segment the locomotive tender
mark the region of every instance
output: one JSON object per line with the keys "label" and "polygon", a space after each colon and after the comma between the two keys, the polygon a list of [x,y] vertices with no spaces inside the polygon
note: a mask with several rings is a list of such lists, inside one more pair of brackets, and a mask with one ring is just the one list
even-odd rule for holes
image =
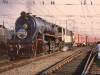
{"label": "locomotive tender", "polygon": [[21,11],[21,16],[16,20],[15,27],[15,33],[10,40],[7,41],[7,46],[8,54],[11,58],[20,57],[36,57],[36,56],[41,54],[42,55],[48,53],[57,51],[62,49],[65,44],[73,45],[72,44],[72,31],[67,30],[67,31],[63,28],[57,25],[50,23],[43,19],[39,17],[36,17],[34,14],[33,16],[30,14],[23,11],[22,13]]}

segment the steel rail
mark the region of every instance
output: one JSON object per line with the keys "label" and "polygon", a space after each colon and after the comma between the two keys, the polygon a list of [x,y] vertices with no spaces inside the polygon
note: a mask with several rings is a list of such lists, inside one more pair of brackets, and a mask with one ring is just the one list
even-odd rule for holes
{"label": "steel rail", "polygon": [[84,73],[81,75],[85,75],[88,74],[90,67],[92,64],[97,54],[97,52],[96,52],[89,63],[89,64],[86,69]]}
{"label": "steel rail", "polygon": [[[55,52],[55,53],[48,54],[43,56],[35,57],[35,58],[30,58],[30,59],[27,58],[28,59],[14,60],[14,61],[7,61],[7,63],[5,61],[6,65],[0,66],[0,72],[10,69],[10,68],[13,68],[17,66],[19,66],[24,64],[26,64],[32,61],[36,61],[40,59],[45,58],[54,55],[54,54],[57,54],[60,53],[61,51]],[[10,63],[10,62],[12,62]],[[8,64],[7,64],[8,63]]]}
{"label": "steel rail", "polygon": [[83,71],[81,75],[86,75],[94,59],[97,53],[96,52],[94,56],[93,53],[94,47],[93,47],[90,54],[85,66]]}
{"label": "steel rail", "polygon": [[37,74],[38,75],[48,75],[52,73],[57,70],[63,66],[77,57],[83,54],[83,53],[87,52],[87,51],[83,49],[81,50],[80,50],[72,54],[71,56],[67,57],[59,62],[55,64],[49,68]]}
{"label": "steel rail", "polygon": [[89,64],[93,51],[93,47],[90,53],[89,57],[87,61],[83,71],[81,75],[84,75],[84,71],[85,72],[87,67]]}

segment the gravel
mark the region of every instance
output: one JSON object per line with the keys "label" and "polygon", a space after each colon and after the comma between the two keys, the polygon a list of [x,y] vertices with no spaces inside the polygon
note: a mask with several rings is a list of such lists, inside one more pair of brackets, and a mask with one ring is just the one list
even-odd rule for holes
{"label": "gravel", "polygon": [[22,66],[12,69],[9,70],[4,72],[0,73],[0,75],[35,75],[43,70],[44,70],[57,62],[61,60],[70,55],[78,50],[80,50],[80,48],[77,48],[73,51],[69,51],[71,50],[64,52],[60,52],[62,53],[55,54],[47,58],[41,59],[37,61],[33,61],[30,63],[26,65]]}

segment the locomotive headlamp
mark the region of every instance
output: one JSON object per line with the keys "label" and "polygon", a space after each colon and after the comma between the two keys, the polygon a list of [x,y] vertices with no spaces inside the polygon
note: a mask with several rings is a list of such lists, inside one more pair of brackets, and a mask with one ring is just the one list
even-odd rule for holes
{"label": "locomotive headlamp", "polygon": [[27,29],[29,27],[27,26],[29,25],[25,24],[24,23],[23,28]]}
{"label": "locomotive headlamp", "polygon": [[17,35],[20,39],[24,39],[27,35],[27,31],[23,28],[22,28],[18,30]]}

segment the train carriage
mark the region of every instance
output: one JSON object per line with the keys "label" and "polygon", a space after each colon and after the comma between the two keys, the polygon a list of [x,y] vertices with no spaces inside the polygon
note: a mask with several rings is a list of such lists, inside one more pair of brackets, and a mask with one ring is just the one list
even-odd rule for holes
{"label": "train carriage", "polygon": [[81,34],[74,32],[73,33],[73,41],[75,46],[83,46],[83,44],[87,42],[87,38],[86,35]]}
{"label": "train carriage", "polygon": [[96,37],[95,38],[95,42],[99,42],[100,40],[100,38]]}
{"label": "train carriage", "polygon": [[96,42],[96,38],[92,36],[87,36],[87,45],[90,45]]}

